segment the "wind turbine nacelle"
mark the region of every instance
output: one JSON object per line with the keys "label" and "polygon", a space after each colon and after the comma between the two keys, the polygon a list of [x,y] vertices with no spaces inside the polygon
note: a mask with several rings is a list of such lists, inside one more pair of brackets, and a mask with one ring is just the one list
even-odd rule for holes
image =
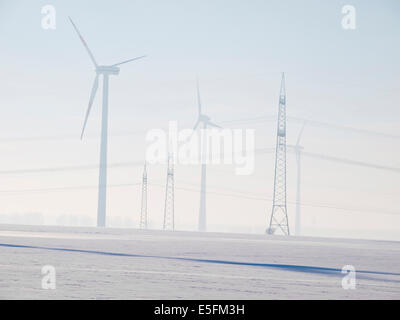
{"label": "wind turbine nacelle", "polygon": [[96,72],[99,74],[118,75],[120,71],[120,68],[113,66],[100,66],[98,68],[97,66]]}

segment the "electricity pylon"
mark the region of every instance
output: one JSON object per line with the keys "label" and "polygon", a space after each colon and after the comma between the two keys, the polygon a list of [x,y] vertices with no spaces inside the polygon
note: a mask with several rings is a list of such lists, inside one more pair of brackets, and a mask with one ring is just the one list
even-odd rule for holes
{"label": "electricity pylon", "polygon": [[141,229],[146,229],[148,228],[148,224],[147,205],[147,163],[145,163],[144,168],[142,180],[142,192],[141,207],[140,226]]}
{"label": "electricity pylon", "polygon": [[273,234],[278,229],[285,235],[290,235],[287,211],[286,179],[286,101],[285,80],[285,76],[283,72],[282,76],[279,103],[276,150],[275,161],[274,189],[273,204],[269,227],[266,233]]}
{"label": "electricity pylon", "polygon": [[164,215],[164,219],[163,230],[174,230],[175,225],[174,224],[174,171],[173,156],[172,152],[168,152],[168,163],[167,178],[166,187],[165,200]]}

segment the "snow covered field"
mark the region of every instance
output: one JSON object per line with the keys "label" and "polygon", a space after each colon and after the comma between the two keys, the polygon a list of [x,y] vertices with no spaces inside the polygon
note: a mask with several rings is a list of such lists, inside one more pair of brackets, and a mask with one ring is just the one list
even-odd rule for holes
{"label": "snow covered field", "polygon": [[[0,299],[222,299],[400,299],[400,242],[335,239],[283,237],[278,236],[223,234],[210,233],[146,231],[141,230],[23,226],[0,225]],[[56,290],[43,290],[41,286],[42,278],[41,270],[44,265],[53,265],[56,271]],[[356,272],[356,290],[343,290],[342,285],[343,275],[340,270],[346,265],[354,265]]]}

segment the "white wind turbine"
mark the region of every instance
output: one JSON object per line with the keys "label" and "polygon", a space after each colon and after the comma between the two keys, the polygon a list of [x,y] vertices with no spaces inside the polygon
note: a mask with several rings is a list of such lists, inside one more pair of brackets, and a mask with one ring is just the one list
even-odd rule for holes
{"label": "white wind turbine", "polygon": [[295,230],[295,234],[296,236],[300,236],[301,232],[301,155],[303,148],[300,144],[300,142],[304,129],[306,125],[306,121],[305,121],[299,133],[294,149],[296,157],[297,171],[297,179],[296,200],[296,211]]}
{"label": "white wind turbine", "polygon": [[96,76],[93,85],[90,96],[90,98],[81,134],[81,139],[82,139],[95,96],[98,88],[100,75],[103,75],[103,92],[102,115],[101,143],[100,150],[99,182],[98,189],[98,206],[97,227],[105,227],[106,221],[106,199],[107,177],[107,149],[108,127],[108,100],[109,78],[110,75],[118,75],[120,70],[118,66],[139,59],[146,57],[144,56],[138,57],[107,66],[102,65],[98,65],[93,55],[78,29],[70,17],[68,17],[88,53],[91,60],[95,67]]}
{"label": "white wind turbine", "polygon": [[205,232],[206,230],[206,168],[207,150],[207,146],[206,131],[208,126],[212,127],[221,128],[221,127],[210,121],[210,117],[202,113],[202,109],[200,93],[199,83],[197,79],[197,86],[198,108],[198,119],[193,129],[194,131],[198,128],[200,124],[203,124],[201,139],[202,141],[201,161],[202,165],[201,178],[200,205],[199,211],[198,226],[198,231]]}

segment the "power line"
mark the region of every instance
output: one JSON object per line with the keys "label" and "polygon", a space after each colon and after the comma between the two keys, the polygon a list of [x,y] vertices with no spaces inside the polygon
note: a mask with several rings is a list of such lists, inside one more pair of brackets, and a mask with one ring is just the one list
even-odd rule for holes
{"label": "power line", "polygon": [[[56,167],[34,168],[28,169],[0,170],[0,175],[26,174],[30,174],[50,172],[56,172],[73,171],[90,170],[99,168],[99,164],[93,164],[89,165],[84,165],[70,166]],[[108,167],[109,168],[130,167],[143,165],[138,161],[131,162],[122,162],[109,164]]]}
{"label": "power line", "polygon": [[[16,194],[29,193],[45,193],[49,192],[68,191],[72,191],[85,190],[96,189],[99,187],[97,186],[91,185],[87,185],[85,186],[80,186],[60,187],[38,188],[31,189],[1,190],[0,191],[0,195]],[[138,186],[141,183],[128,183],[124,184],[112,184],[107,187],[111,188]]]}
{"label": "power line", "polygon": [[[0,190],[0,196],[9,195],[18,195],[24,193],[45,193],[49,192],[72,191],[98,189],[98,185],[87,185],[85,186],[55,187],[30,189],[10,190]],[[374,210],[361,208],[351,208],[338,206],[334,206],[329,204],[322,204],[306,203],[300,205],[303,207],[320,208],[340,210],[351,212],[358,212],[365,213],[365,212],[377,214],[400,215],[400,213],[381,209]],[[207,191],[207,194],[211,194],[221,196],[237,198],[260,201],[267,201],[272,202],[272,198],[265,197],[255,194],[246,193],[241,190],[234,191],[233,189],[225,189],[231,191],[229,192]],[[140,186],[141,182],[131,183],[112,184],[108,185],[108,188],[118,188]],[[197,193],[201,190],[197,188],[179,187],[175,187],[175,189],[190,192],[195,192]],[[149,185],[164,188],[165,184],[149,183]],[[296,201],[288,201],[288,204],[295,205]],[[223,188],[219,188],[219,190],[226,190]]]}
{"label": "power line", "polygon": [[[293,121],[302,122],[306,121],[308,125],[319,127],[325,127],[339,130],[350,131],[360,134],[377,136],[385,138],[396,139],[400,139],[400,135],[386,133],[370,130],[362,129],[348,126],[304,118],[295,116],[287,116],[287,121]],[[73,140],[79,141],[79,136],[75,134],[67,134],[63,135],[44,136],[28,137],[18,137],[0,138],[0,142],[22,142],[43,141],[50,140],[48,141]],[[265,115],[256,117],[236,119],[221,121],[219,122],[226,125],[235,124],[266,122],[275,121],[277,117],[274,115]],[[128,131],[110,134],[110,137],[119,137],[145,134],[148,130],[142,130],[140,131]],[[94,139],[98,139],[98,135],[88,135],[87,138]],[[160,128],[166,130],[168,128]]]}
{"label": "power line", "polygon": [[342,158],[321,154],[309,152],[302,151],[302,155],[318,159],[326,160],[336,162],[344,163],[349,165],[365,167],[370,168],[383,170],[390,171],[398,173],[400,173],[400,168],[387,166],[383,165],[374,164],[361,161],[354,160]]}
{"label": "power line", "polygon": [[[341,163],[350,165],[363,167],[382,170],[390,171],[398,173],[400,172],[400,168],[377,164],[361,161],[344,158],[323,154],[319,153],[307,152],[302,151],[302,155],[317,159],[324,160]],[[254,151],[259,154],[269,154],[273,152],[273,148],[258,148]],[[295,152],[296,146],[288,145],[287,144],[287,148]]]}
{"label": "power line", "polygon": [[[48,141],[75,140],[80,143],[79,135],[73,134],[65,134],[63,135],[56,135],[42,136],[20,137],[13,137],[3,138],[5,137],[0,138],[0,142],[23,142],[44,141]],[[147,132],[145,131],[126,131],[124,132],[115,133],[109,136],[115,137],[119,137],[137,135],[142,134]],[[98,135],[91,134],[86,136],[85,135],[85,139],[94,139],[98,140],[99,139]]]}
{"label": "power line", "polygon": [[[0,175],[37,174],[35,173],[57,172],[80,171],[87,170],[91,170],[98,169],[99,164],[92,164],[88,165],[66,166],[55,167],[35,168],[18,169],[8,170],[0,170]],[[323,154],[303,151],[302,154],[309,157],[317,159],[330,161],[342,163],[350,165],[382,170],[390,171],[398,173],[400,172],[400,168],[377,164],[361,161],[344,158]],[[133,167],[142,166],[142,161],[132,161],[130,162],[126,162],[112,163],[108,165],[108,168],[114,168]],[[275,150],[272,148],[258,148],[254,150],[257,154],[270,154]],[[287,145],[288,149],[294,151],[295,146]]]}
{"label": "power line", "polygon": [[288,116],[289,121],[292,120],[300,122],[302,122],[306,121],[308,126],[309,125],[321,127],[327,127],[335,129],[347,131],[351,131],[360,134],[378,136],[386,138],[396,139],[400,139],[400,135],[397,135],[380,132],[369,130],[352,127],[325,122],[313,120],[311,119],[302,118],[300,117]]}
{"label": "power line", "polygon": [[[316,127],[323,127],[328,128],[345,131],[349,131],[360,134],[366,135],[377,136],[385,138],[396,139],[400,139],[400,135],[392,134],[370,130],[364,129],[343,125],[326,122],[301,117],[293,116],[287,116],[287,121],[294,121],[304,123],[305,121],[309,125]],[[259,123],[268,122],[276,120],[276,116],[271,115],[262,116],[249,118],[240,119],[225,121],[220,123],[229,124],[254,123]]]}
{"label": "power line", "polygon": [[[303,207],[322,208],[339,210],[353,212],[357,212],[366,213],[364,212],[379,214],[400,215],[400,212],[395,212],[381,209],[377,209],[377,211],[368,209],[360,208],[348,208],[339,206],[335,206],[328,204],[320,204],[306,203],[300,205]],[[272,202],[274,199],[255,195],[247,194],[239,190],[236,192],[240,194],[219,192],[207,191],[208,194],[214,194],[214,195],[246,199],[252,200],[267,201]],[[177,189],[190,192],[199,192],[199,189],[194,188],[180,187],[174,187]],[[159,187],[163,187],[163,184],[158,184],[152,183],[151,185]],[[292,205],[296,205],[296,201],[287,201],[287,203]]]}

